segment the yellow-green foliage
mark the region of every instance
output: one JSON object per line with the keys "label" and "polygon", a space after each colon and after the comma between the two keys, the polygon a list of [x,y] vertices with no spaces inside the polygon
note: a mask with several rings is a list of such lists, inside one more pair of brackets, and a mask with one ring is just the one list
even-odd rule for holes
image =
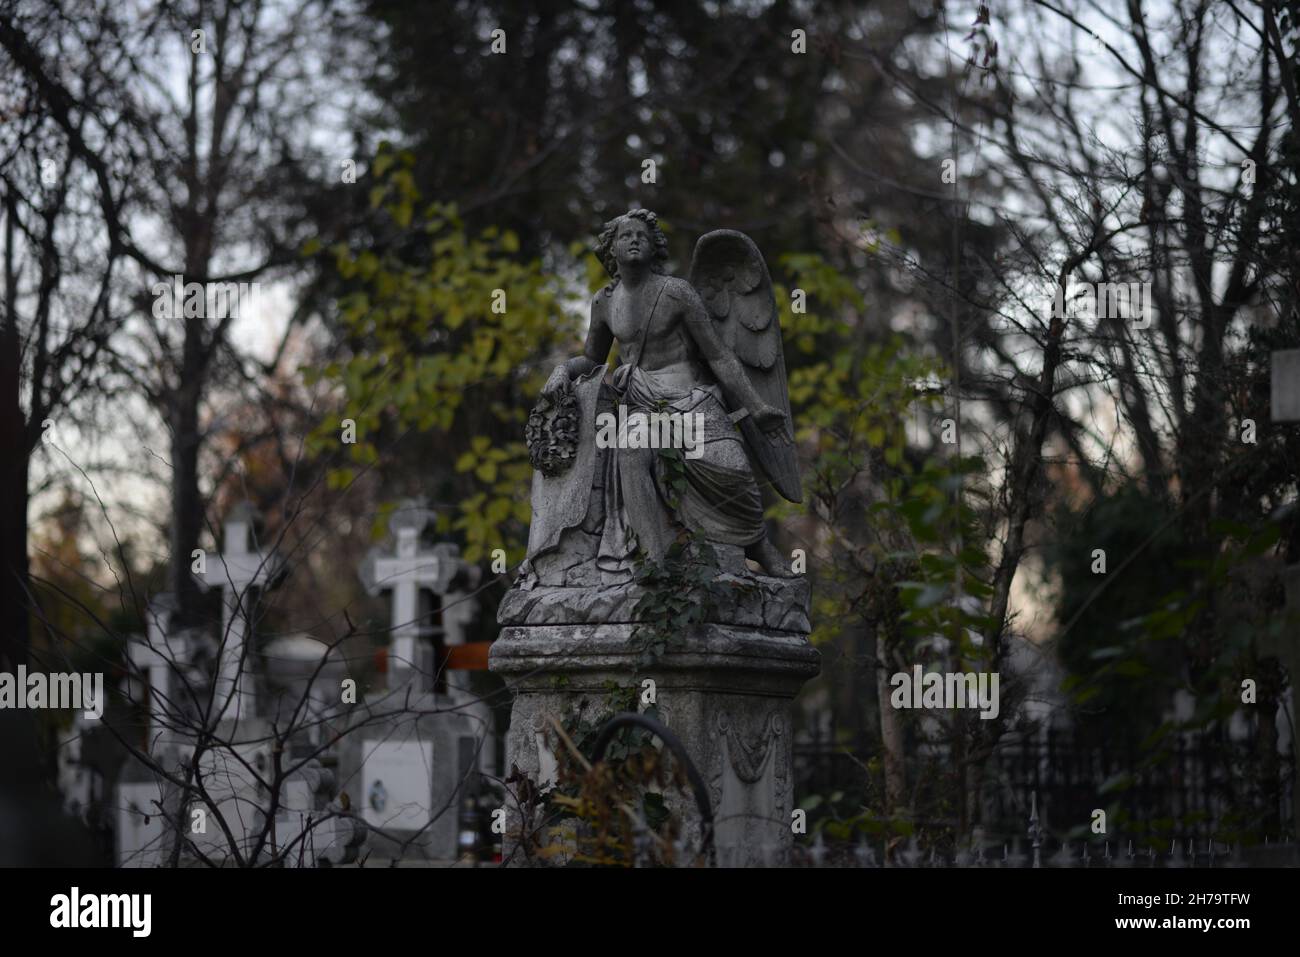
{"label": "yellow-green foliage", "polygon": [[[924,461],[908,457],[908,425],[922,408],[934,408],[940,396],[916,388],[916,382],[946,375],[943,365],[908,348],[900,336],[871,336],[863,324],[865,304],[852,282],[816,255],[784,255],[778,262],[795,285],[776,288],[789,370],[789,390],[799,440],[805,504],[777,506],[776,515],[787,516],[810,509],[819,519],[816,541],[787,543],[805,549],[813,585],[814,642],[830,641],[844,629],[858,627],[864,614],[873,615],[881,593],[893,593],[903,617],[899,625],[917,634],[946,630],[953,610],[949,588],[959,565],[967,571],[966,591],[980,593],[984,566],[982,543],[970,544],[973,514],[956,493],[956,475],[974,472],[973,462],[958,463],[934,447]],[[791,294],[796,287],[806,294],[806,313],[794,313]],[[963,626],[975,624],[979,617],[963,613]],[[868,502],[869,518],[861,513]]]}
{"label": "yellow-green foliage", "polygon": [[[332,470],[330,484],[341,489],[356,479],[359,470],[379,461],[381,426],[390,425],[390,434],[439,431],[454,450],[456,471],[473,477],[450,526],[464,532],[468,561],[482,560],[496,547],[506,548],[512,562],[520,557],[529,518],[528,489],[532,473],[521,437],[528,404],[550,371],[548,360],[570,353],[579,337],[580,316],[561,307],[568,291],[535,260],[521,260],[517,235],[490,227],[470,236],[453,205],[423,204],[410,172],[413,156],[383,148],[372,165],[371,205],[385,213],[398,232],[380,251],[337,246],[331,249],[338,274],[352,286],[338,301],[340,323],[353,350],[349,357],[306,372],[310,384],[322,376],[340,386],[341,407],[312,434],[309,445],[317,452],[339,450],[341,419],[356,422],[356,442],[344,449],[352,464]],[[520,437],[495,442],[489,435]]]}
{"label": "yellow-green foliage", "polygon": [[[380,442],[412,432],[437,434],[460,481],[454,491],[457,511],[441,510],[442,532],[461,531],[469,561],[481,561],[503,547],[511,564],[520,559],[530,517],[528,495],[532,474],[521,435],[528,410],[555,362],[577,353],[588,293],[606,281],[600,265],[580,242],[569,247],[563,267],[572,278],[567,284],[535,260],[523,260],[515,234],[488,228],[471,236],[453,206],[423,203],[411,176],[413,156],[384,148],[372,163],[371,205],[384,214],[392,230],[372,248],[333,247],[329,252],[348,289],[337,304],[349,356],[307,373],[310,382],[323,378],[339,387],[340,409],[322,422],[309,441],[314,451],[339,453],[341,419],[356,421],[356,443],[343,448],[347,462],[330,473],[334,486],[344,487],[381,458]],[[814,615],[820,640],[830,637],[856,617],[853,576],[868,553],[887,559],[886,535],[860,535],[864,495],[843,496],[844,491],[871,489],[872,525],[893,528],[916,549],[942,553],[967,517],[942,506],[949,477],[943,468],[911,469],[904,453],[915,402],[930,402],[912,384],[943,369],[905,349],[903,341],[868,335],[863,324],[865,305],[853,282],[814,254],[789,254],[775,261],[793,287],[776,286],[803,471],[805,505],[780,505],[776,514],[790,516],[811,508],[821,520],[817,543],[788,542],[805,550],[816,587]],[[794,287],[806,293],[807,312],[795,313],[790,306]],[[929,495],[932,504],[918,514],[917,502]],[[492,308],[504,292],[505,310]],[[933,568],[936,579],[949,568]]]}

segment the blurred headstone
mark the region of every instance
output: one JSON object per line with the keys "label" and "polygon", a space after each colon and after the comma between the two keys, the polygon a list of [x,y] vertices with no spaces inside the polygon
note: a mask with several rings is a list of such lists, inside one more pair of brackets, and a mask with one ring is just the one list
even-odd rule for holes
{"label": "blurred headstone", "polygon": [[491,744],[491,709],[469,691],[468,670],[484,666],[486,655],[473,654],[465,634],[478,609],[472,594],[481,570],[462,561],[454,543],[426,544],[424,537],[435,517],[419,500],[404,501],[389,519],[390,543],[370,550],[358,571],[369,594],[390,594],[389,665],[386,687],[366,695],[362,706],[369,714],[363,731],[341,742],[340,785],[361,808],[375,856],[404,860],[454,860],[457,856],[458,812],[478,783],[478,770],[489,767],[495,751]]}

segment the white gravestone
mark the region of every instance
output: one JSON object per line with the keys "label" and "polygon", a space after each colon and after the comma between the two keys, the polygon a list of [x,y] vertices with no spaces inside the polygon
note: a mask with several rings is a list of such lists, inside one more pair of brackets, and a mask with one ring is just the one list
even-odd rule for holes
{"label": "white gravestone", "polygon": [[132,760],[116,788],[115,829],[116,858],[118,866],[145,868],[162,866],[164,849],[166,845],[166,820],[160,808],[165,799],[161,783],[145,768]]}
{"label": "white gravestone", "polygon": [[215,711],[223,718],[235,721],[255,713],[255,700],[252,681],[244,662],[252,589],[273,586],[283,572],[283,565],[275,554],[265,555],[251,547],[255,513],[248,503],[234,507],[224,523],[224,552],[206,563],[206,571],[195,576],[204,589],[221,589],[223,600],[223,620],[220,646]]}
{"label": "white gravestone", "polygon": [[420,590],[425,589],[442,594],[455,574],[457,563],[445,547],[422,549],[420,536],[434,519],[434,513],[416,501],[407,501],[390,516],[389,528],[395,543],[391,552],[378,548],[371,549],[360,567],[360,575],[367,592],[372,595],[389,592],[391,614],[389,668],[389,688],[399,687],[413,670],[427,675],[432,666],[419,639],[432,631],[431,625],[420,613]]}
{"label": "white gravestone", "polygon": [[149,603],[146,615],[146,636],[144,641],[131,641],[127,654],[135,671],[147,679],[148,695],[144,702],[148,717],[147,736],[148,748],[152,753],[163,737],[170,737],[182,710],[183,685],[188,682],[192,687],[195,683],[190,666],[196,643],[190,630],[174,630],[171,624],[176,605],[170,593],[164,593],[153,598]]}
{"label": "white gravestone", "polygon": [[433,741],[396,740],[375,743],[367,742],[365,759],[362,772],[362,785],[365,804],[363,816],[368,825],[388,831],[418,831],[426,825],[432,811],[434,750]]}
{"label": "white gravestone", "polygon": [[[390,543],[370,550],[358,571],[369,594],[390,594],[390,666],[386,690],[368,695],[363,706],[379,714],[355,743],[345,740],[340,758],[340,782],[361,807],[377,860],[391,855],[402,859],[455,860],[459,788],[473,765],[462,768],[461,747],[465,739],[477,745],[489,726],[490,711],[461,687],[463,673],[448,671],[446,693],[436,691],[434,639],[440,636],[447,647],[464,643],[477,606],[471,592],[477,581],[478,568],[464,564],[454,543],[425,544],[421,539],[436,517],[420,500],[405,500],[389,519]],[[439,605],[421,602],[422,592],[437,596]],[[487,746],[482,751],[490,759],[494,750]]]}
{"label": "white gravestone", "polygon": [[[175,772],[179,759],[177,746],[184,736],[187,695],[184,688],[201,689],[203,680],[193,661],[200,640],[192,629],[174,630],[172,623],[176,603],[170,592],[152,596],[146,610],[146,636],[130,641],[127,651],[135,690],[132,694],[147,712],[142,746],[154,761]],[[163,810],[170,787],[147,766],[128,756],[117,783],[114,798],[115,851],[119,867],[162,867],[171,834]]]}

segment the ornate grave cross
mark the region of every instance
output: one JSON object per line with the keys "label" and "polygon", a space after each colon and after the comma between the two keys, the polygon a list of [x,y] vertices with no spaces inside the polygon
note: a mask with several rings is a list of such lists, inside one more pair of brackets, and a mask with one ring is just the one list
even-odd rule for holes
{"label": "ornate grave cross", "polygon": [[176,691],[172,684],[172,669],[184,669],[190,663],[189,631],[173,629],[172,619],[176,609],[175,597],[170,593],[161,593],[150,599],[147,610],[147,632],[145,641],[131,641],[128,652],[132,664],[148,677],[148,722],[146,730],[149,751],[153,751],[154,740],[169,727],[166,717],[177,710],[173,696]]}
{"label": "ornate grave cross", "polygon": [[[1286,669],[1296,700],[1300,704],[1300,659],[1300,564],[1294,564],[1284,569],[1286,597],[1286,621],[1281,631],[1263,636],[1259,644],[1261,655],[1277,658]],[[1300,423],[1300,349],[1273,351],[1271,367],[1271,418],[1274,423]],[[1297,756],[1292,792],[1292,821],[1295,832],[1300,836],[1300,706],[1291,709],[1293,751]]]}
{"label": "ornate grave cross", "polygon": [[[256,512],[250,502],[235,505],[224,522],[223,552],[194,577],[205,590],[220,588],[223,596],[223,616],[216,687],[216,709],[222,718],[237,720],[254,715],[255,696],[251,680],[243,663],[253,589],[274,587],[283,575],[284,564],[274,553],[267,555],[251,547]],[[227,695],[232,700],[226,707]]]}
{"label": "ornate grave cross", "polygon": [[370,595],[390,592],[390,621],[389,688],[398,688],[410,671],[426,673],[431,670],[431,662],[417,660],[417,655],[422,649],[418,639],[433,632],[433,625],[420,612],[419,592],[423,588],[438,594],[444,594],[460,564],[452,546],[437,546],[432,549],[421,549],[420,536],[433,522],[435,513],[417,500],[407,500],[395,510],[389,520],[389,529],[394,542],[391,552],[375,547],[368,552],[359,570],[362,582]]}
{"label": "ornate grave cross", "polygon": [[[486,670],[488,642],[467,642],[467,631],[477,616],[477,607],[473,598],[465,592],[457,591],[444,595],[441,619],[443,630],[443,644],[447,654],[446,665],[446,679],[448,687],[468,692],[470,688],[469,670]],[[478,586],[479,570],[476,566],[466,566],[469,571],[469,584],[471,588]]]}

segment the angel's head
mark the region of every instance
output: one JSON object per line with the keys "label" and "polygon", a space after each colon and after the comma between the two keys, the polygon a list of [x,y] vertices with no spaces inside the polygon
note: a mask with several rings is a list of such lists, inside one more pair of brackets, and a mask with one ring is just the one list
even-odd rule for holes
{"label": "angel's head", "polygon": [[620,264],[646,263],[653,272],[662,273],[668,253],[666,237],[659,226],[655,212],[644,209],[635,209],[606,223],[600,235],[596,251],[611,278],[618,280]]}

